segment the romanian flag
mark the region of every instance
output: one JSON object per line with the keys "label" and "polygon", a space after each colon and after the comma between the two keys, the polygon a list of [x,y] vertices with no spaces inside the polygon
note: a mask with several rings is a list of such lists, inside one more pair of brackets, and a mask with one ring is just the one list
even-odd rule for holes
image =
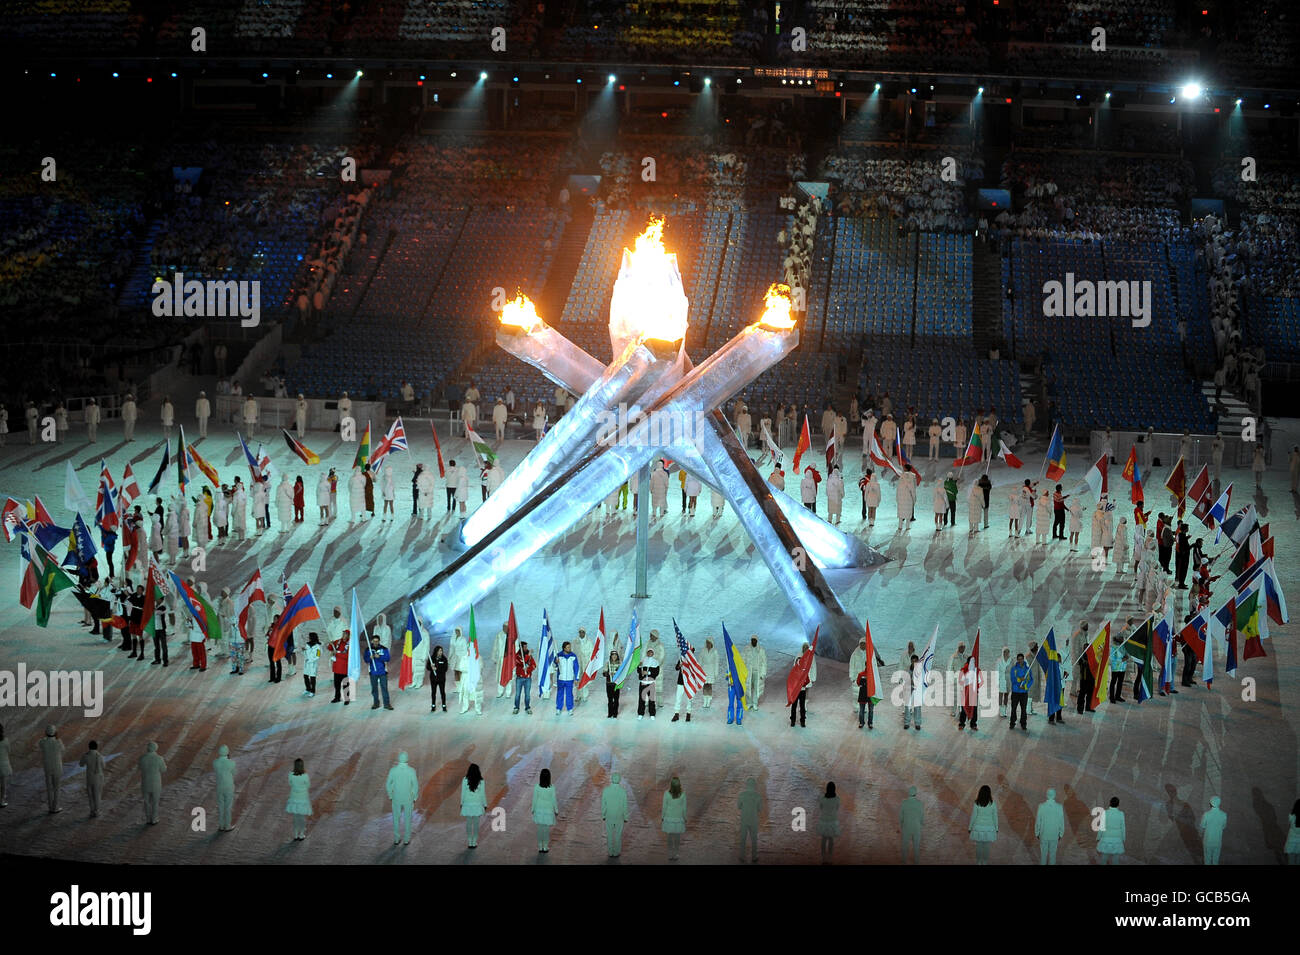
{"label": "romanian flag", "polygon": [[1107,622],[1087,649],[1085,663],[1093,675],[1094,685],[1091,698],[1088,703],[1088,708],[1095,709],[1103,699],[1107,689],[1109,670],[1110,648],[1110,623]]}
{"label": "romanian flag", "polygon": [[411,604],[408,608],[408,616],[403,633],[403,648],[400,664],[398,686],[399,690],[403,690],[414,683],[414,651],[423,641],[422,629],[414,612],[414,608]]}
{"label": "romanian flag", "polygon": [[971,656],[962,666],[960,680],[962,703],[967,719],[973,721],[976,717],[976,712],[978,705],[978,690],[983,681],[979,668],[979,654],[980,632],[977,627],[977,633],[974,643]]}
{"label": "romanian flag", "polygon": [[[747,667],[738,650],[731,641],[724,622],[722,626],[724,645],[724,656],[732,685],[738,688],[740,702],[742,707],[747,709],[745,694],[748,674]],[[805,431],[807,426],[805,418]]]}
{"label": "romanian flag", "polygon": [[602,606],[600,614],[597,636],[590,658],[586,662],[577,687],[580,690],[595,678],[603,665],[606,641],[605,625]]}
{"label": "romanian flag", "polygon": [[809,424],[807,416],[805,415],[800,434],[796,447],[795,454],[793,461],[793,472],[799,474],[799,466],[802,454],[809,450],[811,446],[811,441]]}
{"label": "romanian flag", "polygon": [[1067,467],[1064,446],[1059,424],[1057,424],[1053,431],[1046,454],[1045,473],[1046,478],[1051,481],[1057,481],[1065,475]]}
{"label": "romanian flag", "polygon": [[1042,672],[1044,681],[1044,696],[1050,716],[1060,711],[1064,706],[1065,691],[1061,668],[1062,656],[1056,645],[1054,633],[1054,629],[1049,629],[1049,633],[1039,648],[1036,658]]}
{"label": "romanian flag", "polygon": [[954,466],[960,467],[981,462],[984,457],[983,443],[980,431],[980,421],[976,420],[965,452],[954,461]]}
{"label": "romanian flag", "polygon": [[205,600],[199,592],[181,579],[175,572],[167,572],[183,606],[199,625],[201,631],[205,634],[205,638],[215,642],[221,640],[221,628],[218,614],[209,602]]}
{"label": "romanian flag", "polygon": [[282,659],[286,652],[285,645],[288,636],[296,627],[309,621],[321,619],[320,612],[309,585],[304,585],[286,605],[280,616],[279,621],[270,635],[270,641],[274,648],[274,659]]}
{"label": "romanian flag", "polygon": [[219,490],[220,486],[219,476],[217,470],[200,455],[191,444],[187,449],[190,458],[196,466],[210,482],[212,487]]}
{"label": "romanian flag", "polygon": [[37,590],[35,596],[35,616],[37,625],[43,628],[47,626],[54,596],[61,591],[75,587],[75,583],[59,566],[58,562],[38,543],[32,542],[32,550],[33,564],[37,581]]}
{"label": "romanian flag", "polygon": [[1187,489],[1184,459],[1180,456],[1167,481],[1165,486],[1178,501],[1178,518],[1182,518],[1185,512]]}
{"label": "romanian flag", "polygon": [[796,701],[801,691],[805,689],[809,682],[809,674],[814,660],[815,650],[819,633],[818,627],[811,642],[809,649],[800,655],[793,665],[787,680],[787,703],[792,704]]}
{"label": "romanian flag", "polygon": [[865,626],[866,657],[864,670],[856,676],[855,682],[865,679],[867,694],[873,706],[877,704],[882,700],[879,677],[876,666],[876,652],[869,628],[869,621]]}
{"label": "romanian flag", "polygon": [[506,642],[502,659],[499,663],[501,667],[498,678],[498,684],[503,687],[508,686],[514,677],[518,643],[518,632],[513,603],[510,603],[509,613],[506,630]]}
{"label": "romanian flag", "polygon": [[186,495],[188,485],[191,480],[190,459],[185,440],[183,426],[180,426],[179,433],[177,464],[179,489],[182,495]]}
{"label": "romanian flag", "polygon": [[293,453],[305,463],[311,467],[320,463],[320,457],[295,438],[288,430],[282,428],[282,432],[288,447]]}
{"label": "romanian flag", "polygon": [[368,466],[370,457],[370,445],[371,425],[368,420],[367,425],[362,437],[352,466],[354,469],[359,468],[365,468]]}

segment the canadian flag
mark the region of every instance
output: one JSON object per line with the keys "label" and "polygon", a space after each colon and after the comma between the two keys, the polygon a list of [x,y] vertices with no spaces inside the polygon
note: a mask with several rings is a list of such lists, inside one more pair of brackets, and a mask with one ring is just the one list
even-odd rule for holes
{"label": "canadian flag", "polygon": [[578,684],[579,691],[595,678],[604,664],[605,645],[606,641],[605,626],[602,606],[601,610],[597,636],[590,659],[586,663]]}

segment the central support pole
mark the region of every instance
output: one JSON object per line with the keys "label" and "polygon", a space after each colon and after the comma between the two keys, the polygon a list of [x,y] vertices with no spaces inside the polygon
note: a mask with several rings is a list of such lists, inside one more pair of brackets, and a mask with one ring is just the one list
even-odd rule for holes
{"label": "central support pole", "polygon": [[637,477],[637,533],[635,555],[635,591],[631,596],[637,599],[648,598],[648,554],[649,532],[649,464],[642,464]]}

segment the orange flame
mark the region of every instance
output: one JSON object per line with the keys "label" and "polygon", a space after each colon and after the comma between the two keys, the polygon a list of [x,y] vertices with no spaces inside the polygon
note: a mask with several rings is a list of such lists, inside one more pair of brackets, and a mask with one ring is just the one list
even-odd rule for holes
{"label": "orange flame", "polygon": [[765,295],[765,310],[760,320],[760,324],[771,330],[785,330],[794,328],[795,322],[792,313],[791,288],[783,283],[773,283]]}
{"label": "orange flame", "polygon": [[528,334],[543,324],[537,313],[534,303],[520,291],[514,299],[505,303],[500,314],[500,324],[510,326],[517,326],[523,334]]}
{"label": "orange flame", "polygon": [[673,342],[681,340],[685,336],[687,305],[675,254],[667,251],[663,243],[664,219],[660,217],[651,219],[631,250],[625,250],[611,305],[611,330],[620,338],[625,336]]}

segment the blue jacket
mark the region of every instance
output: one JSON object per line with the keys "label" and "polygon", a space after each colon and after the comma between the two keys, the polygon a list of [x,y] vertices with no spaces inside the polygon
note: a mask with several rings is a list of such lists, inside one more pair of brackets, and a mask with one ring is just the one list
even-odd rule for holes
{"label": "blue jacket", "polygon": [[1116,672],[1123,671],[1127,665],[1127,655],[1120,645],[1114,645],[1111,650],[1109,664],[1111,670]]}
{"label": "blue jacket", "polygon": [[386,675],[386,664],[391,655],[389,649],[382,647],[372,650],[368,647],[363,647],[362,653],[363,659],[369,666],[369,674],[374,675]]}
{"label": "blue jacket", "polygon": [[1010,669],[1011,692],[1018,693],[1026,693],[1033,684],[1034,679],[1027,663],[1017,663]]}
{"label": "blue jacket", "polygon": [[579,665],[577,656],[572,651],[559,653],[556,657],[557,681],[562,682],[572,682],[578,678],[579,672]]}

